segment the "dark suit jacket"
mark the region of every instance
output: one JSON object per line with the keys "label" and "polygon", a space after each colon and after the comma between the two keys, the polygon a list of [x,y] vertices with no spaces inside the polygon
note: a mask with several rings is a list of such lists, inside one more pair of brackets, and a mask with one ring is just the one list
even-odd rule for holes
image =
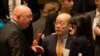
{"label": "dark suit jacket", "polygon": [[0,35],[0,56],[31,56],[30,53],[30,49],[27,44],[26,40],[23,34],[21,27],[19,27],[19,25],[12,22],[8,22],[7,24],[3,29]]}
{"label": "dark suit jacket", "polygon": [[[92,11],[85,14],[88,15],[92,18],[91,19],[92,24],[90,25],[93,25],[93,21],[95,17],[96,13],[96,11]],[[96,36],[96,38],[95,42],[97,39],[97,42],[100,38],[97,38],[98,37],[100,36]],[[97,43],[100,44],[100,42]]]}
{"label": "dark suit jacket", "polygon": [[[95,56],[100,56],[100,36],[96,36],[95,43]],[[96,14],[96,11],[92,11],[85,14],[88,15],[91,17],[91,20],[92,24],[90,25],[93,25],[93,21]]]}
{"label": "dark suit jacket", "polygon": [[[44,40],[43,45],[45,52],[44,56],[56,56],[56,49],[57,39],[57,35],[51,35],[44,38]],[[75,39],[72,37],[68,37],[66,41],[66,43],[65,48],[70,49],[70,46],[71,42]]]}
{"label": "dark suit jacket", "polygon": [[[91,17],[92,26],[93,25],[93,21],[96,14],[96,11],[92,11],[87,13],[85,13]],[[100,36],[96,36],[96,41],[95,39],[96,44],[100,45]]]}
{"label": "dark suit jacket", "polygon": [[70,47],[70,52],[69,56],[78,56],[79,53],[82,53],[82,56],[92,56],[90,55],[91,53],[89,51],[89,43],[88,39],[84,36],[81,36],[72,41],[71,48]]}

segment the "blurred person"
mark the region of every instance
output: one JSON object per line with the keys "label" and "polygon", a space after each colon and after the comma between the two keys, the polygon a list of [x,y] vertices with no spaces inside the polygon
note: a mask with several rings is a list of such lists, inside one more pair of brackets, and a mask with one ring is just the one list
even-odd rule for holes
{"label": "blurred person", "polygon": [[61,13],[67,13],[73,15],[71,14],[71,10],[72,8],[74,3],[73,0],[58,0],[58,3],[61,5],[59,10],[57,12],[49,14],[47,17],[46,22],[44,33],[45,36],[47,36],[54,32],[55,32],[54,28],[54,26],[55,28],[54,23],[56,20],[57,15],[59,15]]}
{"label": "blurred person", "polygon": [[44,38],[43,42],[44,52],[44,56],[67,56],[69,53],[70,49],[70,45],[72,41],[74,38],[70,37],[68,34],[70,26],[70,24],[71,16],[69,14],[65,13],[62,13],[58,15],[55,23],[55,28],[56,34],[52,34]]}
{"label": "blurred person", "polygon": [[71,20],[72,29],[74,29],[69,33],[72,35],[74,35],[72,36],[76,39],[72,41],[71,45],[70,52],[69,56],[80,56],[78,55],[85,56],[94,56],[94,53],[91,53],[91,49],[93,52],[94,49],[89,48],[92,46],[93,46],[92,32],[91,19],[89,16],[85,15],[76,15],[78,16],[74,16]]}
{"label": "blurred person", "polygon": [[37,33],[42,33],[42,35],[45,29],[46,19],[48,18],[46,18],[48,14],[55,12],[59,9],[60,5],[58,3],[54,2],[49,2],[51,3],[47,3],[43,6],[45,7],[41,10],[41,15],[39,19],[37,21],[33,22],[32,21],[33,32],[34,36],[32,37],[34,38],[39,34]]}
{"label": "blurred person", "polygon": [[85,14],[88,15],[91,17],[92,25],[91,23],[93,32],[93,37],[95,44],[95,52],[94,56],[100,56],[100,27],[99,29],[100,25],[100,19],[99,21],[100,17],[100,0],[95,0],[96,8],[95,10],[87,13]]}
{"label": "blurred person", "polygon": [[31,56],[30,49],[31,51],[31,49],[35,52],[39,50],[43,50],[41,49],[43,48],[37,45],[28,46],[26,39],[22,31],[22,30],[27,28],[28,26],[29,28],[29,25],[32,20],[32,13],[30,9],[26,6],[22,5],[20,5],[16,7],[15,8],[10,18],[10,19],[9,23],[8,21],[6,25],[2,30],[0,34],[0,56]]}
{"label": "blurred person", "polygon": [[44,7],[43,11],[45,16],[49,15],[47,14],[58,12],[60,8],[60,4],[56,2],[48,2],[50,3],[46,3],[44,6]]}

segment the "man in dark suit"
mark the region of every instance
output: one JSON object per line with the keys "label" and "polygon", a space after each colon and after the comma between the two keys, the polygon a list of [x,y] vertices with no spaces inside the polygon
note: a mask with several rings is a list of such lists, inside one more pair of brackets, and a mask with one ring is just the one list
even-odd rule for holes
{"label": "man in dark suit", "polygon": [[[62,55],[60,56],[68,54],[69,50],[70,50],[70,46],[71,42],[74,38],[68,36],[69,29],[70,25],[70,21],[71,17],[70,15],[66,13],[61,13],[63,14],[59,14],[57,17],[55,24],[55,28],[56,34],[53,34],[44,38],[43,45],[45,52],[45,54],[43,55],[48,56],[55,56]],[[61,47],[63,49],[59,50],[61,48],[58,48],[58,42],[61,40],[62,44],[61,45]],[[63,52],[58,52],[61,51]],[[58,50],[58,51],[57,52],[57,50]],[[66,50],[66,51],[65,52],[65,50]],[[61,53],[61,54],[60,55],[60,53]]]}
{"label": "man in dark suit", "polygon": [[[21,5],[19,6],[17,6],[14,10],[12,14],[11,19],[2,30],[1,34],[0,35],[0,56],[31,56],[30,51],[31,50],[30,46],[27,45],[27,42],[23,33],[22,30],[23,29],[27,28],[32,20],[32,15],[31,11],[27,6]],[[33,45],[32,48],[35,52],[36,51],[41,50],[42,47],[41,47],[37,45],[38,46]]]}
{"label": "man in dark suit", "polygon": [[91,18],[93,31],[93,37],[95,41],[95,55],[93,56],[100,56],[100,20],[99,22],[100,16],[100,0],[95,0],[96,5],[97,7],[95,11],[92,11],[85,14],[89,15]]}

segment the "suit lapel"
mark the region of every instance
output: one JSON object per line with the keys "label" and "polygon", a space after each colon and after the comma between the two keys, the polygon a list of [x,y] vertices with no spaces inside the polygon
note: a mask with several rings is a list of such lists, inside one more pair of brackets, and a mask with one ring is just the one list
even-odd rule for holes
{"label": "suit lapel", "polygon": [[65,48],[68,49],[69,49],[69,42],[70,40],[68,36],[67,38]]}
{"label": "suit lapel", "polygon": [[54,43],[55,47],[54,46],[55,56],[56,54],[56,49],[57,39],[58,39],[57,35],[54,35],[54,39],[55,39]]}
{"label": "suit lapel", "polygon": [[68,36],[66,42],[65,48],[68,49],[70,49],[70,46],[72,42],[75,38],[72,36]]}

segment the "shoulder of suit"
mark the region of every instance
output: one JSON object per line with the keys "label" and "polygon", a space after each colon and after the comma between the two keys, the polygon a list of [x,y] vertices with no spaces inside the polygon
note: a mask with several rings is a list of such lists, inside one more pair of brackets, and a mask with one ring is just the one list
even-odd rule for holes
{"label": "shoulder of suit", "polygon": [[44,37],[43,41],[46,42],[51,42],[53,38],[54,40],[55,37],[51,35]]}
{"label": "shoulder of suit", "polygon": [[52,34],[47,36],[43,39],[52,39],[57,38],[57,35],[56,34]]}
{"label": "shoulder of suit", "polygon": [[88,38],[87,40],[86,36],[81,36],[77,38],[74,40],[74,42],[82,44],[88,44]]}

